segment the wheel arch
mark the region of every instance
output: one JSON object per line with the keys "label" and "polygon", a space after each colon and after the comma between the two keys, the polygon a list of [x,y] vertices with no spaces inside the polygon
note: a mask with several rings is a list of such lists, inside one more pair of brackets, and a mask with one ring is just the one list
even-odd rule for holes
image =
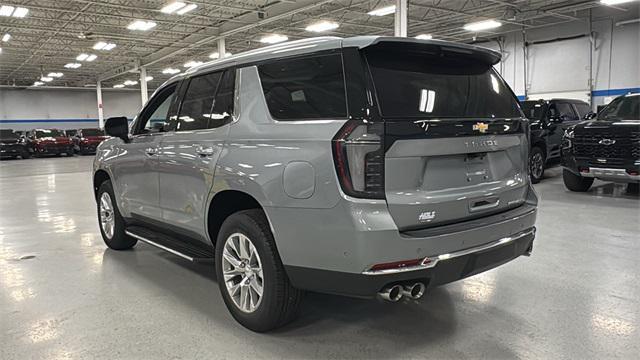
{"label": "wheel arch", "polygon": [[273,232],[273,229],[264,208],[255,197],[245,192],[238,190],[225,190],[215,194],[208,205],[207,214],[207,230],[211,243],[215,246],[220,229],[225,220],[231,215],[239,211],[253,209],[257,209],[262,210]]}
{"label": "wheel arch", "polygon": [[94,197],[98,198],[97,197],[98,191],[100,186],[104,181],[111,180],[111,178],[107,171],[100,169],[94,173],[93,178],[93,183]]}

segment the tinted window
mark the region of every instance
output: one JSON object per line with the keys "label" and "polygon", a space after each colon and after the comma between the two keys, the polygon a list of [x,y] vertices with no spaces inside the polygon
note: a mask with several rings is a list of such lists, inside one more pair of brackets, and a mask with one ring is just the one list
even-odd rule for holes
{"label": "tinted window", "polygon": [[48,137],[64,137],[65,135],[62,131],[54,129],[48,130],[43,130],[45,129],[41,130],[36,130],[36,136],[37,138]]}
{"label": "tinted window", "polygon": [[591,107],[588,104],[579,102],[581,103],[574,103],[575,106],[578,112],[578,115],[580,119],[584,118],[586,114],[590,112],[591,111]]}
{"label": "tinted window", "polygon": [[565,116],[569,119],[576,119],[576,116],[571,106],[571,104],[563,102],[559,102],[555,104],[555,107],[557,115],[561,116]]}
{"label": "tinted window", "polygon": [[309,119],[343,118],[347,116],[344,78],[341,55],[333,54],[277,61],[268,64],[260,65],[258,68],[265,98],[271,115],[276,119],[288,120]]}
{"label": "tinted window", "polygon": [[540,120],[544,113],[545,103],[540,102],[536,101],[525,101],[521,103],[521,107],[526,117],[531,120]]}
{"label": "tinted window", "polygon": [[636,121],[640,120],[640,94],[634,94],[619,97],[615,99],[598,114],[598,120],[615,121],[635,120]]}
{"label": "tinted window", "polygon": [[0,138],[3,139],[11,139],[20,137],[15,133],[14,132],[13,130],[8,130],[2,129],[4,130],[0,130]]}
{"label": "tinted window", "polygon": [[179,120],[177,127],[177,131],[184,131],[204,129],[208,128],[212,112],[213,101],[216,90],[221,77],[221,72],[198,76],[191,79],[184,97],[178,118]]}
{"label": "tinted window", "polygon": [[231,122],[232,118],[234,102],[235,72],[235,70],[227,70],[224,74],[216,94],[213,107],[210,116],[208,128],[217,128]]}
{"label": "tinted window", "polygon": [[469,57],[454,54],[408,51],[401,53],[394,51],[370,50],[366,54],[383,116],[402,118],[406,117],[415,118],[509,118],[522,116],[517,101],[508,87],[493,69],[491,65]]}

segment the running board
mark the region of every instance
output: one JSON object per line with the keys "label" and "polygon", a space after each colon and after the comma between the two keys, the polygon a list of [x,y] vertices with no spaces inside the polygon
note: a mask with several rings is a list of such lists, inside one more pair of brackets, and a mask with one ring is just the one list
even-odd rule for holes
{"label": "running board", "polygon": [[192,262],[213,262],[214,258],[214,249],[208,247],[204,244],[198,245],[182,240],[138,226],[130,226],[125,229],[126,234],[136,239],[185,259]]}

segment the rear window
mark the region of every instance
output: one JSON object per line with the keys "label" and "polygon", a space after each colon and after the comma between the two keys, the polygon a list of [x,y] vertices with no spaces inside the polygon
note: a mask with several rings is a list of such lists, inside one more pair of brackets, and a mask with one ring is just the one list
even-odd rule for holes
{"label": "rear window", "polygon": [[275,62],[259,65],[258,69],[266,102],[272,117],[281,120],[320,119],[346,118],[347,112],[344,77],[341,54],[330,54],[292,59],[280,59]]}
{"label": "rear window", "polygon": [[544,103],[536,101],[525,101],[521,103],[522,112],[523,110],[525,117],[531,120],[541,120],[545,110],[546,106]]}
{"label": "rear window", "polygon": [[522,117],[518,103],[509,88],[493,69],[491,65],[467,56],[458,56],[454,54],[437,54],[415,51],[408,51],[403,53],[373,50],[368,50],[366,56],[374,82],[383,117],[410,118],[505,118]]}

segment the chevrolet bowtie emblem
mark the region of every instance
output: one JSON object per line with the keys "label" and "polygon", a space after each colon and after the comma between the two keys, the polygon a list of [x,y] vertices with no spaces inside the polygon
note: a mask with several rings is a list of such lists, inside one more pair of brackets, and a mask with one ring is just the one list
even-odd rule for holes
{"label": "chevrolet bowtie emblem", "polygon": [[481,122],[479,122],[473,125],[473,130],[475,131],[479,131],[480,133],[484,133],[488,130],[489,126],[488,124]]}

